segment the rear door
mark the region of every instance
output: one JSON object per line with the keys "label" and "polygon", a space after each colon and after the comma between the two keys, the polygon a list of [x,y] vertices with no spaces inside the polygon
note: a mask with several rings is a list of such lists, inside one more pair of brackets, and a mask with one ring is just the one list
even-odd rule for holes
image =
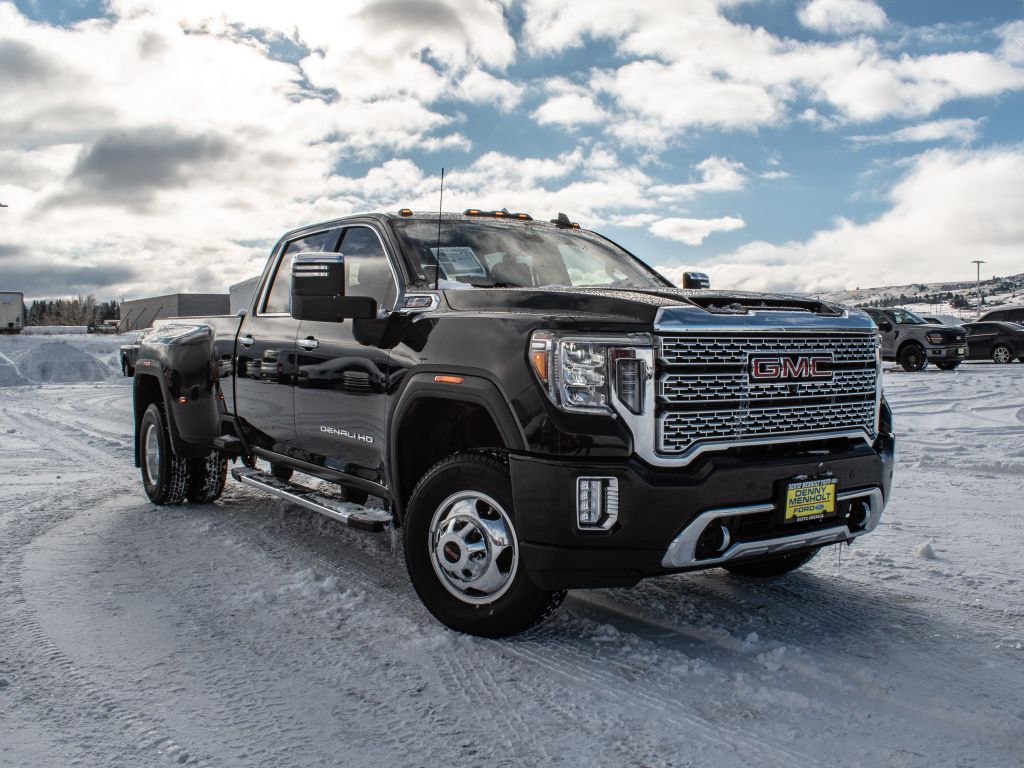
{"label": "rear door", "polygon": [[986,359],[991,355],[995,340],[999,330],[997,324],[986,322],[981,322],[968,325],[966,339],[968,347],[968,357],[972,359]]}
{"label": "rear door", "polygon": [[302,321],[298,331],[298,367],[295,393],[296,427],[300,448],[313,455],[314,462],[367,479],[383,483],[387,392],[389,384],[390,358],[388,350],[377,346],[389,317],[395,308],[398,294],[397,272],[380,233],[370,225],[352,225],[345,228],[339,248],[345,259],[346,296],[372,296],[378,303],[378,319],[350,319],[339,322]]}
{"label": "rear door", "polygon": [[295,342],[300,322],[289,313],[289,300],[292,258],[299,252],[332,250],[340,230],[334,229],[307,235],[283,244],[251,312],[242,321],[237,342],[236,381],[236,412],[245,424],[247,437],[257,446],[283,454],[295,446],[296,436],[294,418],[294,388],[297,363]]}

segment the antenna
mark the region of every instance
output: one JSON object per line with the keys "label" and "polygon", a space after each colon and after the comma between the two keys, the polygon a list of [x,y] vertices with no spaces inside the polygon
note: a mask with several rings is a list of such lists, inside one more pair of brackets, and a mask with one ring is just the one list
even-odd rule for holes
{"label": "antenna", "polygon": [[435,260],[436,264],[435,273],[435,291],[439,286],[439,280],[441,268],[440,261],[441,224],[442,216],[443,193],[444,179],[444,168],[442,167],[441,172],[441,176],[439,200],[438,227],[437,228],[437,245],[435,253]]}

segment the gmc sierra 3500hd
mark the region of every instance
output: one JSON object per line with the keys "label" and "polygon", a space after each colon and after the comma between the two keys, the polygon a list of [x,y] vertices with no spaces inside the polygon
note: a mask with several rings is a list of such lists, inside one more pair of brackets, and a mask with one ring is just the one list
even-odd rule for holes
{"label": "gmc sierra 3500hd", "polygon": [[[647,576],[718,567],[746,576],[773,576],[799,568],[823,546],[850,541],[876,528],[890,492],[894,455],[891,412],[882,393],[878,332],[866,313],[808,298],[706,290],[706,277],[690,272],[681,290],[611,240],[580,228],[563,215],[548,223],[504,211],[429,215],[403,211],[355,216],[290,231],[275,245],[248,310],[238,316],[165,320],[142,335],[134,379],[135,455],[147,494],[154,503],[211,502],[223,492],[229,458],[241,461],[231,472],[236,480],[358,528],[401,530],[411,582],[433,616],[456,630],[495,638],[524,630],[552,613],[570,587],[630,586]],[[369,495],[382,498],[383,506],[357,507]]]}

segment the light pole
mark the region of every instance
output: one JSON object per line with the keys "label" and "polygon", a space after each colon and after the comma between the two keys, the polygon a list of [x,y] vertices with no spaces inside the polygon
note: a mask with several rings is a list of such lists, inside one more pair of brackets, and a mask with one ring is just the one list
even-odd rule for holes
{"label": "light pole", "polygon": [[976,288],[978,300],[978,311],[980,315],[981,309],[980,277],[980,266],[986,262],[982,260],[972,260],[972,263],[975,263],[977,268],[976,284]]}

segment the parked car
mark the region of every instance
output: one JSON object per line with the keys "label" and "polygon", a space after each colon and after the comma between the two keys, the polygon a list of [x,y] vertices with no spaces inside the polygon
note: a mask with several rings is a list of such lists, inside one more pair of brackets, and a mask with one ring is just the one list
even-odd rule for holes
{"label": "parked car", "polygon": [[135,372],[135,367],[139,352],[139,343],[132,343],[120,346],[120,355],[122,374],[126,377],[133,377]]}
{"label": "parked car", "polygon": [[991,309],[979,317],[977,322],[1006,321],[1020,324],[1024,322],[1024,305],[1002,305]]}
{"label": "parked car", "polygon": [[962,326],[940,325],[930,323],[908,309],[896,307],[887,309],[866,308],[865,312],[875,321],[881,335],[882,356],[884,360],[897,362],[907,371],[919,371],[924,369],[930,361],[942,370],[954,370],[966,357],[965,331]]}
{"label": "parked car", "polygon": [[[502,637],[525,629],[554,612],[569,588],[629,587],[645,577],[719,567],[746,577],[772,577],[803,566],[822,546],[854,540],[876,528],[889,495],[895,456],[891,412],[882,393],[876,326],[863,312],[810,298],[708,290],[706,275],[686,273],[682,290],[614,242],[574,224],[563,214],[549,223],[502,211],[423,215],[404,209],[395,214],[367,214],[324,222],[286,233],[274,248],[247,311],[240,316],[159,320],[141,336],[134,382],[136,453],[146,494],[155,505],[214,501],[223,491],[230,457],[243,460],[230,474],[240,482],[360,529],[401,528],[411,583],[429,610],[446,625],[473,634]],[[337,489],[380,497],[384,508],[340,503]],[[303,485],[302,476],[326,480],[336,488]],[[258,469],[256,459],[272,462],[274,473]]]}
{"label": "parked car", "polygon": [[968,360],[990,359],[998,363],[1010,363],[1015,358],[1024,363],[1024,325],[1012,322],[978,322],[965,325],[967,332]]}

